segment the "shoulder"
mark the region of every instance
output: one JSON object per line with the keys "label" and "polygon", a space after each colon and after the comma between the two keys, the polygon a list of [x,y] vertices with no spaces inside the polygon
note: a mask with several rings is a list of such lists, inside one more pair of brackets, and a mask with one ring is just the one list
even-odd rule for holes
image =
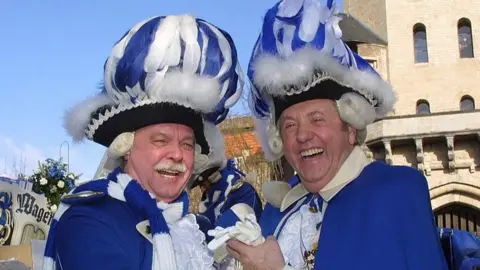
{"label": "shoulder", "polygon": [[[99,230],[110,229],[108,230],[129,231],[127,228],[135,227],[138,222],[141,221],[137,213],[126,203],[107,196],[84,201],[82,203],[78,202],[69,206],[67,210],[63,214],[58,222],[58,226],[68,226],[73,231],[81,231],[87,228],[83,226],[86,222],[90,225],[89,230],[96,228]],[[120,220],[123,222],[118,222]]]}
{"label": "shoulder", "polygon": [[366,167],[360,176],[365,178],[367,184],[375,185],[375,187],[389,189],[394,188],[398,191],[403,191],[411,189],[419,189],[428,190],[427,180],[417,169],[407,166],[389,165],[382,162],[373,162]]}
{"label": "shoulder", "polygon": [[365,203],[371,203],[377,205],[377,208],[382,208],[379,206],[388,206],[405,203],[407,200],[412,201],[429,201],[429,190],[427,180],[420,172],[413,168],[405,166],[395,166],[386,164],[382,162],[373,162],[364,168],[361,174],[351,183],[342,190],[336,197],[347,199],[344,203],[361,201]]}

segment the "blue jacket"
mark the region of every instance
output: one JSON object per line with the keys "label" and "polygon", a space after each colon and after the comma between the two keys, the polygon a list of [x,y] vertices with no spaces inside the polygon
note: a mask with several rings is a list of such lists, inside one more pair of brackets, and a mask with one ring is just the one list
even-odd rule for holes
{"label": "blue jacket", "polygon": [[106,269],[127,270],[151,270],[152,258],[152,244],[136,230],[136,224],[148,218],[137,211],[134,211],[127,203],[105,196],[96,201],[70,207],[63,215],[57,226],[55,241],[57,256],[57,269],[74,270],[102,270]]}
{"label": "blue jacket", "polygon": [[[381,162],[373,162],[365,167],[359,176],[352,181],[330,200],[323,217],[322,227],[315,259],[315,269],[328,270],[381,270],[385,269],[394,270],[447,270],[445,258],[442,252],[431,206],[427,181],[418,171],[409,167],[387,165]],[[269,204],[265,208],[260,223],[264,236],[273,235],[278,237],[287,219],[312,197],[312,194],[306,194],[282,212],[277,208]],[[291,181],[292,186],[298,185],[298,177]]]}

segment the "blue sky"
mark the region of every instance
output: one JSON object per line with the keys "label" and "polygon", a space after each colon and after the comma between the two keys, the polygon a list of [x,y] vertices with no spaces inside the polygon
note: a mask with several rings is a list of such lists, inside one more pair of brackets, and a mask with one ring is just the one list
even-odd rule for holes
{"label": "blue sky", "polygon": [[[48,157],[59,158],[60,144],[68,140],[70,148],[69,154],[71,171],[84,174],[84,179],[92,177],[104,153],[105,148],[89,141],[79,144],[73,143],[62,127],[62,117],[65,110],[77,102],[98,91],[96,88],[103,75],[103,64],[110,51],[112,45],[130,28],[138,22],[151,16],[174,14],[189,13],[206,20],[222,28],[230,33],[236,44],[241,63],[245,70],[253,45],[261,27],[262,17],[266,10],[275,4],[278,0],[243,0],[239,1],[189,0],[171,0],[167,1],[153,0],[100,0],[66,1],[56,0],[32,1],[4,1],[0,10],[0,25],[3,25],[0,42],[0,57],[4,65],[0,65],[0,92],[2,99],[0,107],[0,174],[11,174],[15,163],[19,168],[21,164],[27,174],[31,173],[38,161]],[[234,107],[233,114],[243,114],[247,113],[244,101]],[[67,148],[65,143],[61,151],[65,160],[67,156]]]}

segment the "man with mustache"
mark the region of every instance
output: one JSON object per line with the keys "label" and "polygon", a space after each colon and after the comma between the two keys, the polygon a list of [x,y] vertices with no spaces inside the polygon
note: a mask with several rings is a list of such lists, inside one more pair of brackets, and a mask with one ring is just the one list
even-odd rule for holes
{"label": "man with mustache", "polygon": [[393,109],[395,98],[393,90],[372,68],[367,61],[351,51],[343,42],[334,0],[282,0],[266,13],[261,33],[255,46],[249,66],[248,75],[252,83],[250,102],[253,114],[257,121],[256,127],[266,156],[271,162],[284,156],[298,174],[288,182],[269,182],[262,189],[268,203],[263,212],[260,224],[263,235],[268,238],[263,244],[253,247],[231,239],[228,244],[228,252],[243,263],[244,269],[310,269],[333,270],[355,269],[362,270],[425,270],[447,270],[445,259],[441,249],[430,202],[426,178],[413,168],[369,161],[360,147],[366,137],[366,126]]}
{"label": "man with mustache", "polygon": [[75,106],[66,113],[65,128],[76,142],[86,138],[108,148],[109,162],[115,162],[118,166],[104,179],[94,180],[78,187],[63,198],[50,229],[45,250],[44,269],[88,270],[101,269],[214,269],[214,259],[205,244],[205,236],[198,228],[194,215],[188,213],[188,197],[185,188],[194,168],[200,168],[206,163],[214,145],[221,135],[216,125],[222,121],[241,95],[243,84],[243,74],[238,62],[236,48],[229,34],[207,22],[188,15],[154,17],[138,23],[115,44],[104,66],[104,86],[101,92]]}

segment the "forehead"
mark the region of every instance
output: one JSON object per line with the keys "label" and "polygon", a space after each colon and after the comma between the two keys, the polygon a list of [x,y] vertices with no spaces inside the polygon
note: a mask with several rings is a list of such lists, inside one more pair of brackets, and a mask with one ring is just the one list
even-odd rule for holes
{"label": "forehead", "polygon": [[193,129],[185,125],[172,123],[163,123],[161,124],[157,124],[148,126],[141,129],[138,132],[151,135],[164,135],[173,136],[177,135],[183,137],[188,136],[193,137]]}
{"label": "forehead", "polygon": [[324,114],[337,114],[336,106],[335,101],[328,99],[313,99],[315,100],[310,100],[302,102],[296,104],[291,106],[284,111],[281,116],[281,119],[288,118],[294,118],[299,116],[308,115],[317,112]]}

